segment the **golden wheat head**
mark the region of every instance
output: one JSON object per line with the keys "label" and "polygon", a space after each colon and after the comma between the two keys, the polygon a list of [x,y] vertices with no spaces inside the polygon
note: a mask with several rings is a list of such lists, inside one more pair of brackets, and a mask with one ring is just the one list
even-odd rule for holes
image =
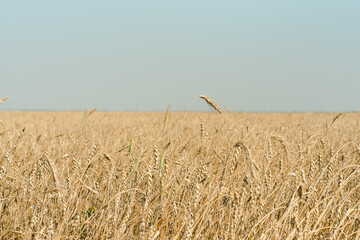
{"label": "golden wheat head", "polygon": [[5,97],[0,100],[0,104],[9,99],[9,97]]}
{"label": "golden wheat head", "polygon": [[212,107],[219,113],[221,114],[222,113],[221,109],[217,106],[213,100],[208,97],[204,95],[200,95],[199,97],[203,99]]}

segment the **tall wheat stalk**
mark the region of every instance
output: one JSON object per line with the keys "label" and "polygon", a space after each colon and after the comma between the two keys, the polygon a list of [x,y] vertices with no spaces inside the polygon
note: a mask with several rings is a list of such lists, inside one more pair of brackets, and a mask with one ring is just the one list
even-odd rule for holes
{"label": "tall wheat stalk", "polygon": [[5,101],[9,99],[9,97],[5,97],[0,100],[0,104],[1,104]]}
{"label": "tall wheat stalk", "polygon": [[216,105],[214,101],[205,95],[200,95],[199,97],[203,99],[213,108],[219,113],[221,114],[222,112],[220,108]]}

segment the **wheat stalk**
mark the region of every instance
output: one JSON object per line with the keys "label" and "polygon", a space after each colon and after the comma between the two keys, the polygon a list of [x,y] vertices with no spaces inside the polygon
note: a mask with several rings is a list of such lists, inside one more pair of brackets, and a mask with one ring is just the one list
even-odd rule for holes
{"label": "wheat stalk", "polygon": [[334,123],[342,114],[343,113],[341,113],[337,114],[333,119],[332,122],[329,127],[330,128]]}
{"label": "wheat stalk", "polygon": [[0,100],[0,104],[9,99],[9,97],[5,97]]}
{"label": "wheat stalk", "polygon": [[204,95],[200,95],[199,97],[203,99],[212,107],[219,113],[221,114],[222,113],[221,109],[217,106],[213,100],[208,97]]}

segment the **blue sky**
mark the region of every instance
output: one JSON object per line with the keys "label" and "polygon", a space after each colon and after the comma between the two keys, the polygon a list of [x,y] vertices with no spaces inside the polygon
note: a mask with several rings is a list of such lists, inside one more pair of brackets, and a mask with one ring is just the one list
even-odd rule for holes
{"label": "blue sky", "polygon": [[101,110],[114,111],[165,111],[170,102],[174,111],[186,110],[191,103],[190,111],[210,111],[208,107],[198,96],[202,94],[210,96],[222,107],[232,111],[358,111],[360,104],[360,1],[354,1],[139,1],[68,1],[26,1],[8,0],[0,2],[0,97],[8,96],[12,98],[0,106],[0,110],[83,110],[87,107],[97,107]]}

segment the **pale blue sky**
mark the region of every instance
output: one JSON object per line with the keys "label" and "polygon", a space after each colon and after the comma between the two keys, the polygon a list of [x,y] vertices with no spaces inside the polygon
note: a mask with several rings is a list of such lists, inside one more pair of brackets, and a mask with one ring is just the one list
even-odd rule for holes
{"label": "pale blue sky", "polygon": [[32,1],[2,0],[0,4],[0,97],[8,96],[12,98],[0,106],[0,110],[83,110],[87,107],[97,107],[101,110],[116,111],[165,111],[170,102],[174,111],[186,110],[193,101],[189,111],[209,111],[208,105],[196,97],[204,93],[214,99],[221,107],[236,111],[358,111],[360,104],[360,1],[211,1],[207,0],[157,1],[98,1],[92,0]]}

